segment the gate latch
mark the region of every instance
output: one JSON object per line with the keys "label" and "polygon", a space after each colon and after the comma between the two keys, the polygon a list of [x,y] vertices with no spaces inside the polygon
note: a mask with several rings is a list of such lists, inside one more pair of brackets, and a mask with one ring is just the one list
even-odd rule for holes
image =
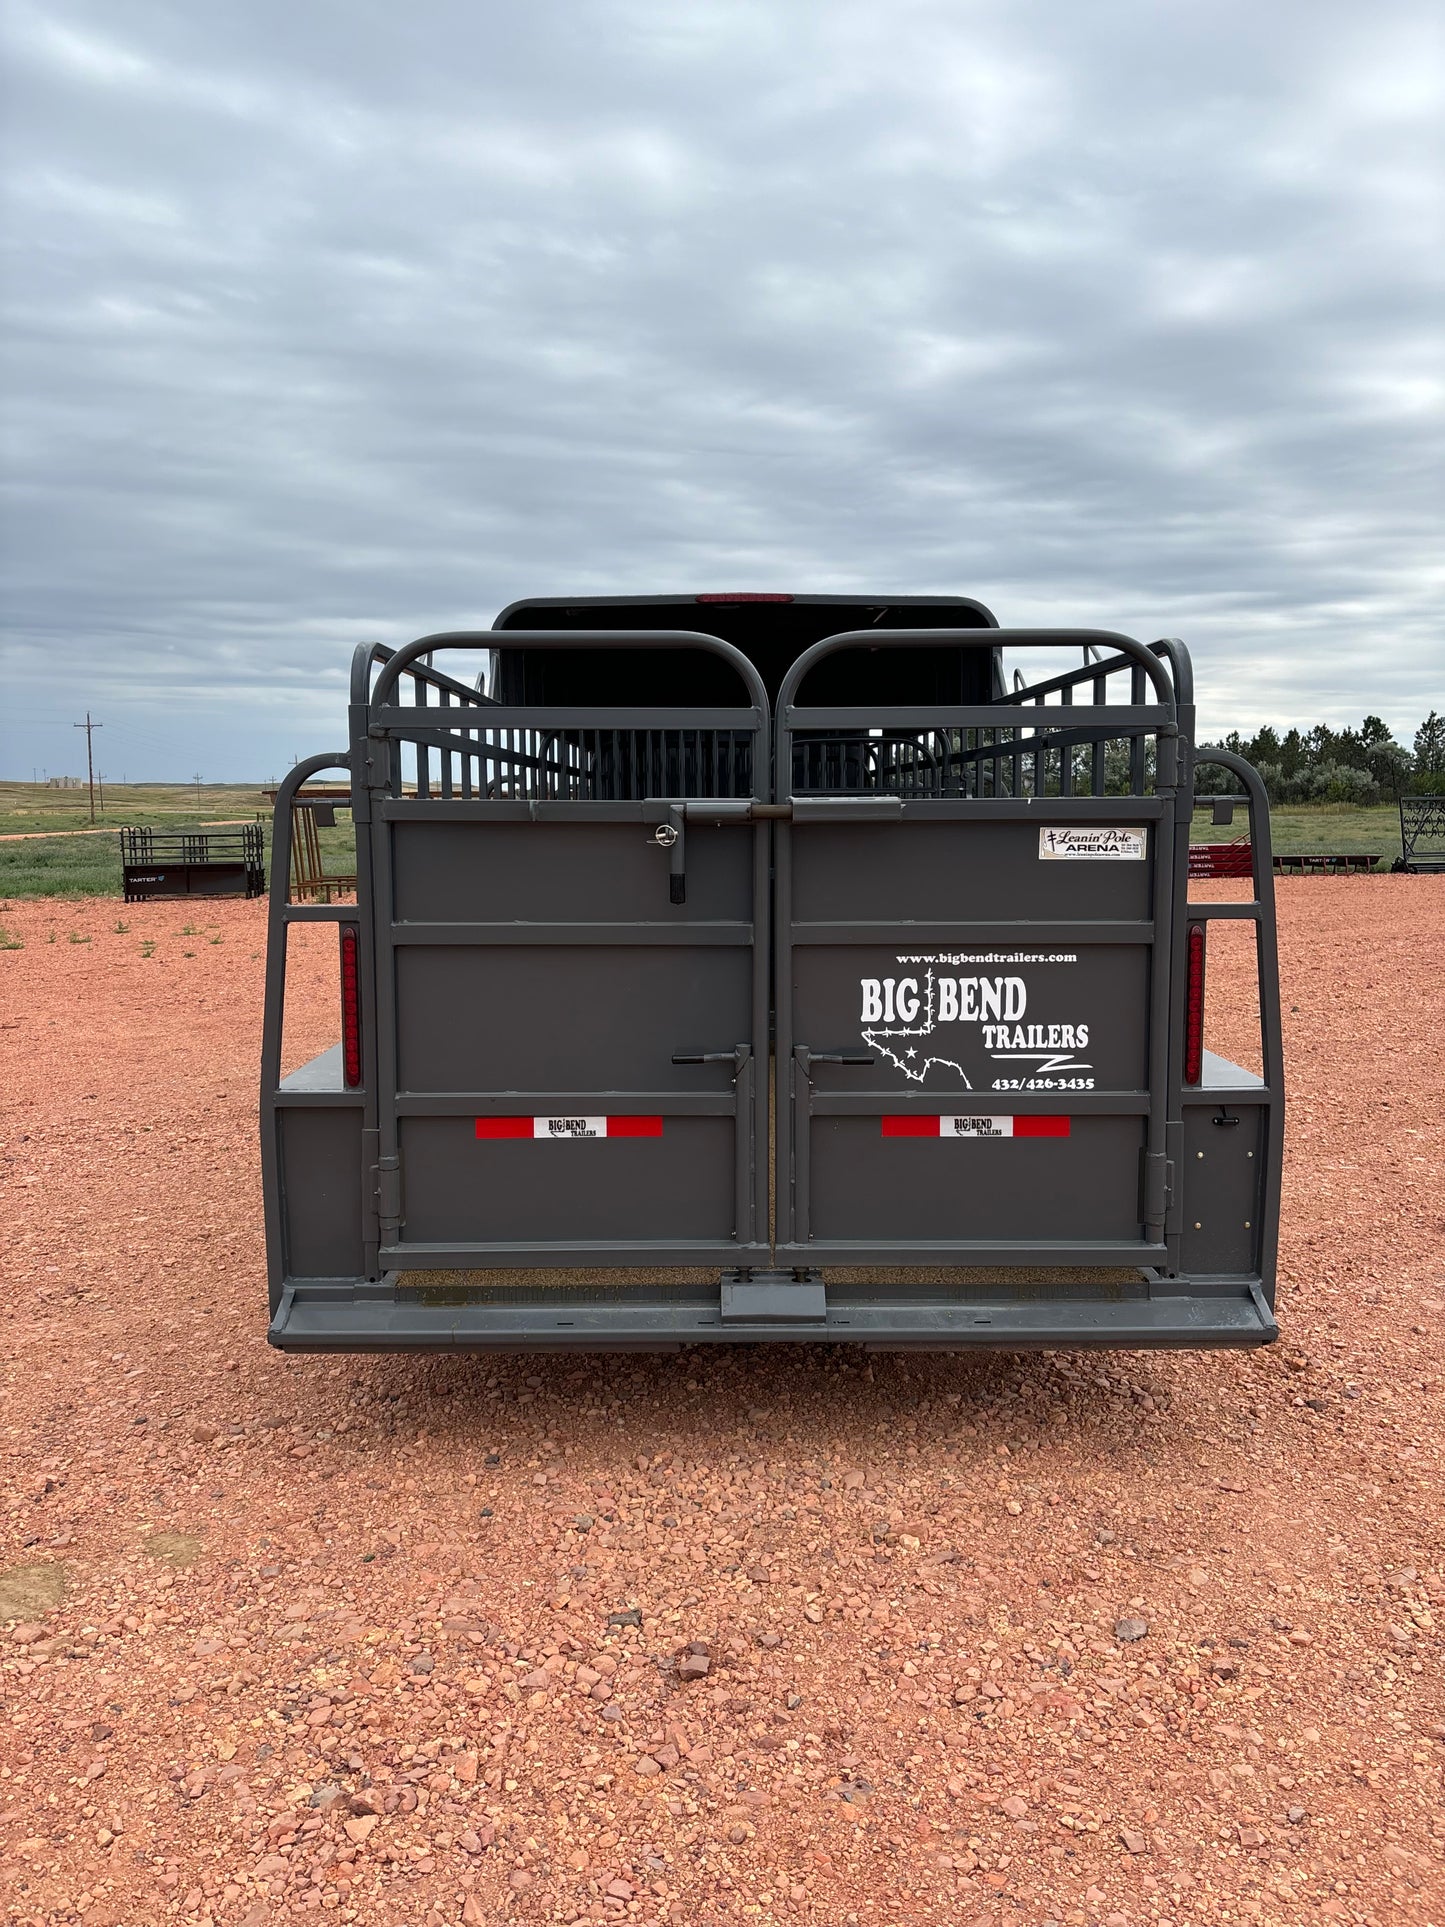
{"label": "gate latch", "polygon": [[874,1054],[862,1051],[838,1050],[817,1051],[800,1045],[794,1047],[794,1056],[805,1077],[809,1076],[811,1064],[820,1063],[865,1066],[872,1066],[877,1061]]}
{"label": "gate latch", "polygon": [[653,839],[657,845],[669,852],[669,900],[671,904],[680,905],[686,902],[685,845],[685,814],[683,806],[679,804],[669,807],[666,820],[658,824],[653,833]]}
{"label": "gate latch", "polygon": [[692,1053],[686,1052],[672,1054],[671,1061],[674,1065],[684,1065],[718,1063],[732,1064],[738,1070],[747,1062],[751,1054],[751,1044],[739,1044],[731,1050]]}

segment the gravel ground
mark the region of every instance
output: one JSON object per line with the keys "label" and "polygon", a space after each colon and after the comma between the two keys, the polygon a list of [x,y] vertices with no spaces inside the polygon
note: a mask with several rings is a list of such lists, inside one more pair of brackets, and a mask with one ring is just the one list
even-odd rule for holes
{"label": "gravel ground", "polygon": [[[863,1357],[801,1348],[614,1360],[284,1359],[265,1347],[254,1104],[264,924],[261,905],[155,906],[31,903],[0,907],[17,948],[1,953],[6,1539],[0,1562],[0,1886],[7,1922],[270,1924],[314,1914],[387,1927],[489,1922],[1099,1923],[1445,1920],[1441,1410],[1445,1344],[1442,956],[1445,878],[1285,880],[1280,889],[1291,1108],[1279,1346],[1258,1355]],[[334,937],[317,929],[298,975],[292,1062],[334,1034]],[[1225,1048],[1247,1028],[1241,984],[1214,965],[1211,1043]]]}

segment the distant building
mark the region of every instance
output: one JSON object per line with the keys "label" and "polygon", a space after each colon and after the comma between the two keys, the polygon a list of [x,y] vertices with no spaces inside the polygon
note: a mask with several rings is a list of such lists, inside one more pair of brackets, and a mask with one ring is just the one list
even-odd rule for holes
{"label": "distant building", "polygon": [[76,776],[54,776],[48,778],[45,786],[60,789],[80,789],[85,787],[84,780]]}

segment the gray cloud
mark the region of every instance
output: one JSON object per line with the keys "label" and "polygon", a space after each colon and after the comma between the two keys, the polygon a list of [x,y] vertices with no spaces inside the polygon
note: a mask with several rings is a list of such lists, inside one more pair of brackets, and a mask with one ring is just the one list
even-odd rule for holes
{"label": "gray cloud", "polygon": [[1442,54],[1425,4],[1150,7],[754,0],[550,0],[510,10],[431,0],[401,8],[16,0],[8,17],[6,601],[6,773],[75,766],[70,710],[104,714],[112,774],[264,774],[340,737],[345,663],[353,641],[482,622],[518,594],[734,587],[976,593],[1008,621],[1076,621],[1189,640],[1208,728],[1382,713],[1403,730],[1445,697],[1437,564],[1441,470]]}

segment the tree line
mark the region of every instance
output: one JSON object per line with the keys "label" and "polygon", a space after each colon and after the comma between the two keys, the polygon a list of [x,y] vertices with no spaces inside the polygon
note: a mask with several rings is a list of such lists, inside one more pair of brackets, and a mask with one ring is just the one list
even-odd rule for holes
{"label": "tree line", "polygon": [[[1432,709],[1415,733],[1409,749],[1396,740],[1387,724],[1379,716],[1367,715],[1359,726],[1334,730],[1322,724],[1305,731],[1293,727],[1283,734],[1268,724],[1248,739],[1233,731],[1216,745],[1242,756],[1257,769],[1274,803],[1345,802],[1365,804],[1412,794],[1445,794],[1445,718]],[[1226,772],[1208,772],[1211,788]],[[1232,781],[1219,783],[1221,788],[1239,787]]]}

